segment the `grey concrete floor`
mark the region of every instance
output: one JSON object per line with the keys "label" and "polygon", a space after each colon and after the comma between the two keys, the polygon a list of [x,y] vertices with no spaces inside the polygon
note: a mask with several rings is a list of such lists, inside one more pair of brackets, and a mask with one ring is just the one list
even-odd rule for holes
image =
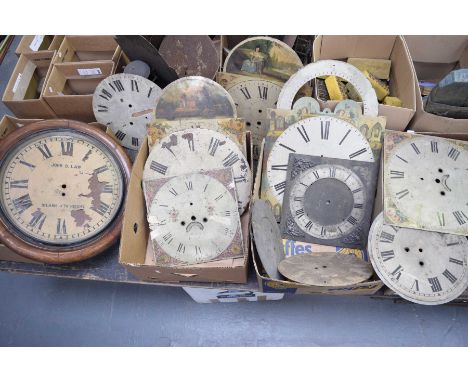
{"label": "grey concrete floor", "polygon": [[[109,283],[61,279],[0,273],[0,346],[190,346],[434,346],[466,346],[468,342],[468,308],[449,306],[429,307],[410,304],[395,304],[388,300],[376,300],[365,297],[289,296],[280,301],[270,302],[220,304],[196,304],[181,288]],[[17,37],[0,68],[0,90],[2,94],[17,58],[13,52],[19,40]],[[0,116],[8,112],[4,105],[0,102]]]}

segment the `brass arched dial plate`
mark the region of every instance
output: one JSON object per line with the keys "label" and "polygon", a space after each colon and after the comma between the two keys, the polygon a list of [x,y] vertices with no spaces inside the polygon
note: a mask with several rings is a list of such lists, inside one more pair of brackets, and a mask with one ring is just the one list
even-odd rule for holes
{"label": "brass arched dial plate", "polygon": [[156,264],[194,264],[229,258],[242,257],[242,239],[233,179],[231,169],[226,169],[200,173],[196,173],[161,179],[145,181],[144,186],[148,209],[148,219]]}
{"label": "brass arched dial plate", "polygon": [[[6,148],[9,139],[15,138],[10,136],[0,144],[1,160],[0,179],[2,183],[2,189],[0,202],[2,222],[14,237],[6,237],[4,241],[18,244],[18,249],[22,255],[46,262],[64,262],[80,260],[98,253],[86,253],[87,248],[92,251],[94,245],[105,245],[112,235],[103,238],[100,236],[111,233],[115,224],[120,223],[117,218],[122,211],[125,193],[125,187],[129,174],[129,163],[122,150],[105,134],[83,123],[61,120],[51,120],[28,125],[27,129],[14,132],[18,137],[15,145]],[[56,259],[50,253],[66,253]],[[28,246],[35,248],[27,251]],[[27,249],[22,254],[23,246]],[[94,243],[99,239],[102,243]],[[74,249],[81,253],[73,253]],[[113,235],[118,234],[119,228]]]}
{"label": "brass arched dial plate", "polygon": [[93,109],[96,121],[110,128],[119,142],[126,148],[137,150],[144,140],[147,130],[147,126],[151,121],[154,111],[155,105],[161,93],[161,89],[155,84],[149,80],[140,76],[132,74],[121,73],[110,76],[100,82],[95,91],[93,97]]}
{"label": "brass arched dial plate", "polygon": [[408,228],[414,228],[468,236],[468,143],[460,141],[400,132],[386,131],[384,138],[384,217],[386,223]]}
{"label": "brass arched dial plate", "polygon": [[250,199],[252,183],[251,171],[247,161],[239,146],[226,135],[216,131],[198,128],[177,131],[162,139],[153,147],[146,162],[143,175],[145,180],[185,174],[198,171],[225,168],[232,168],[233,172],[240,213],[244,211]]}
{"label": "brass arched dial plate", "polygon": [[403,298],[416,303],[428,305],[435,305],[449,302],[461,295],[468,287],[468,240],[463,236],[396,227],[385,223],[381,213],[375,220],[370,230],[368,248],[370,258],[376,272],[385,284]]}

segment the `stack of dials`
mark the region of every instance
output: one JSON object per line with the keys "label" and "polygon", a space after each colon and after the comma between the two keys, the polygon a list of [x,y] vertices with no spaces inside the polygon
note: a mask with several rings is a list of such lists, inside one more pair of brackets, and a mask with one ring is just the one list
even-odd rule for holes
{"label": "stack of dials", "polygon": [[200,264],[226,259],[244,258],[244,252],[240,216],[247,211],[251,193],[252,176],[246,154],[246,141],[242,121],[237,119],[235,105],[229,94],[217,83],[206,78],[189,76],[173,82],[164,89],[156,105],[155,113],[156,119],[151,128],[149,137],[150,149],[143,173],[143,185],[146,202],[151,244],[153,256],[151,263],[160,266],[178,266]]}

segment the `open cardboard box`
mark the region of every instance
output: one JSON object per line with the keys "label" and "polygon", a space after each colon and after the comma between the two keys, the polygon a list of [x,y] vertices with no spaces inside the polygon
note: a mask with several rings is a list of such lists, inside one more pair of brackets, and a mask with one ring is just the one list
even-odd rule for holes
{"label": "open cardboard box", "polygon": [[[314,61],[329,59],[346,61],[349,58],[363,58],[388,59],[392,61],[389,86],[391,96],[395,96],[401,99],[403,106],[399,107],[379,104],[379,116],[383,116],[387,117],[387,121],[386,128],[391,130],[404,131],[410,122],[416,110],[416,93],[413,85],[415,81],[414,70],[404,38],[396,35],[390,36],[338,36],[320,35],[315,38],[313,46],[313,53]],[[321,102],[323,106],[333,110],[338,101],[328,101],[326,102]]]}
{"label": "open cardboard box", "polygon": [[468,119],[456,119],[444,117],[425,112],[418,81],[423,80],[431,81],[436,83],[443,79],[450,71],[460,68],[468,68],[468,36],[404,36],[414,65],[415,75],[416,109],[416,114],[410,125],[410,129],[419,132],[448,133],[449,134],[468,133]]}
{"label": "open cardboard box", "polygon": [[114,72],[114,63],[111,61],[96,61],[92,62],[81,62],[62,64],[55,64],[44,87],[43,94],[44,99],[57,116],[56,117],[76,120],[84,122],[94,122],[95,118],[92,107],[92,101],[94,90],[100,82]]}
{"label": "open cardboard box", "polygon": [[41,119],[56,118],[55,114],[43,97],[43,90],[39,95],[38,90],[38,85],[41,79],[46,83],[52,68],[51,64],[53,60],[55,51],[41,51],[39,52],[32,52],[21,54],[8,83],[5,89],[2,100],[5,105],[19,118],[37,118]]}
{"label": "open cardboard box", "polygon": [[[249,232],[250,208],[241,216],[241,223],[244,242],[244,258],[221,260],[201,265],[170,267],[156,266],[151,262],[152,254],[152,248],[149,241],[149,228],[147,220],[145,199],[142,186],[143,170],[149,151],[146,138],[133,165],[127,196],[120,246],[119,262],[131,273],[141,280],[148,282],[216,282],[247,283],[248,262],[250,249],[250,236]],[[248,138],[246,147],[250,147]]]}
{"label": "open cardboard box", "polygon": [[57,56],[54,63],[58,63],[94,61],[112,61],[116,64],[120,58],[122,51],[112,36],[92,35],[77,35],[73,36],[65,36],[65,37],[57,52]]}
{"label": "open cardboard box", "polygon": [[58,50],[64,38],[64,35],[26,35],[21,38],[19,43],[15,52],[17,56],[19,56],[24,53],[28,53],[40,51],[54,51]]}

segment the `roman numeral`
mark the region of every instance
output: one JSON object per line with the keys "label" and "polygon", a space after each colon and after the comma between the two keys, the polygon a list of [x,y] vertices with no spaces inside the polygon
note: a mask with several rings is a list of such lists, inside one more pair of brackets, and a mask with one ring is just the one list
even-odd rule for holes
{"label": "roman numeral", "polygon": [[150,165],[150,169],[163,175],[166,175],[168,168],[168,167],[158,162],[154,161],[152,161]]}
{"label": "roman numeral", "polygon": [[460,226],[461,225],[465,224],[468,220],[468,217],[463,213],[465,212],[457,211],[456,210],[453,214]]}
{"label": "roman numeral", "polygon": [[450,271],[446,269],[442,274],[445,277],[453,284],[458,280]]}
{"label": "roman numeral", "polygon": [[300,127],[297,127],[297,130],[300,134],[303,139],[306,143],[310,141],[310,139],[305,128],[301,125]]}
{"label": "roman numeral", "polygon": [[442,291],[442,288],[439,279],[436,277],[432,278],[428,278],[428,282],[430,283],[432,291],[434,292],[438,292]]}
{"label": "roman numeral", "polygon": [[169,191],[173,196],[177,196],[178,195],[177,191],[173,188],[172,187]]}
{"label": "roman numeral", "polygon": [[348,222],[352,225],[356,225],[357,223],[357,219],[352,216],[349,216],[347,219]]}
{"label": "roman numeral", "polygon": [[336,168],[334,167],[330,167],[329,170],[330,174],[329,176],[334,178],[336,175]]}
{"label": "roman numeral", "polygon": [[177,249],[177,252],[181,253],[185,253],[185,245],[181,243],[179,243],[179,245]]}
{"label": "roman numeral", "polygon": [[400,171],[390,170],[390,178],[393,179],[400,179],[404,178],[404,172]]}
{"label": "roman numeral", "polygon": [[366,152],[367,151],[366,148],[363,148],[349,155],[349,158],[352,159]]}
{"label": "roman numeral", "polygon": [[229,167],[233,166],[236,162],[240,160],[240,159],[238,156],[238,154],[236,154],[232,151],[231,151],[228,156],[223,159],[223,166],[225,167]]}
{"label": "roman numeral", "polygon": [[102,91],[100,95],[99,96],[104,99],[108,101],[112,98],[112,94],[108,91],[106,89],[102,89]]}
{"label": "roman numeral", "polygon": [[364,208],[363,207],[363,204],[355,203],[357,204],[354,204],[353,208],[360,209]]}
{"label": "roman numeral", "polygon": [[48,144],[43,144],[45,145],[39,146],[37,147],[39,151],[40,151],[43,156],[43,159],[48,159],[52,157],[52,155],[47,145]]}
{"label": "roman numeral", "polygon": [[136,80],[132,79],[131,82],[131,90],[134,91],[139,92],[138,84]]}
{"label": "roman numeral", "polygon": [[135,137],[132,137],[132,144],[133,146],[137,146],[138,148],[139,144],[139,138]]}
{"label": "roman numeral", "polygon": [[395,156],[400,159],[402,161],[406,163],[408,163],[408,161],[398,155]]}
{"label": "roman numeral", "polygon": [[199,246],[195,246],[195,254],[197,255],[201,255],[201,248]]}
{"label": "roman numeral", "polygon": [[89,150],[82,159],[83,162],[89,159],[90,155],[92,154],[92,150]]}
{"label": "roman numeral", "polygon": [[113,186],[107,183],[106,183],[103,188],[102,192],[105,193],[113,193]]}
{"label": "roman numeral", "polygon": [[411,289],[414,289],[415,291],[419,291],[419,283],[417,279],[415,279],[412,285]]}
{"label": "roman numeral", "polygon": [[343,137],[339,143],[339,145],[341,145],[347,137],[351,131],[351,129],[349,129]]}
{"label": "roman numeral", "polygon": [[38,229],[41,230],[44,223],[46,219],[46,215],[42,212],[41,211],[37,211],[32,214],[33,218],[30,221],[28,225],[34,228],[37,226]]}
{"label": "roman numeral", "polygon": [[29,194],[27,194],[13,200],[13,204],[20,214],[32,206],[32,202],[30,198]]}
{"label": "roman numeral", "polygon": [[231,216],[231,211],[227,210],[228,211],[224,211],[223,215],[227,217],[230,216]]}
{"label": "roman numeral", "polygon": [[239,177],[234,177],[234,180],[236,184],[239,183],[245,183],[247,180],[245,176],[237,176]]}
{"label": "roman numeral", "polygon": [[57,220],[56,233],[58,235],[66,235],[67,233],[66,223],[65,219],[58,218]]}
{"label": "roman numeral", "polygon": [[102,216],[109,210],[110,206],[105,203],[102,201],[100,201],[99,205],[96,207],[92,206],[94,207],[90,208]]}
{"label": "roman numeral", "polygon": [[314,172],[313,170],[313,173],[316,179],[319,179],[320,177],[319,173],[317,173],[319,172],[315,170]]}
{"label": "roman numeral", "polygon": [[448,154],[448,157],[454,160],[455,162],[458,158],[460,153],[460,151],[454,148],[451,148]]}
{"label": "roman numeral", "polygon": [[302,202],[303,201],[303,197],[294,197],[294,201],[298,202]]}
{"label": "roman numeral", "polygon": [[420,150],[419,149],[415,143],[411,143],[411,146],[417,155],[421,154],[420,153]]}
{"label": "roman numeral", "polygon": [[438,221],[440,226],[445,226],[445,217],[444,213],[438,212],[437,211],[437,215]]}
{"label": "roman numeral", "polygon": [[302,218],[300,217],[304,216],[304,210],[302,209],[298,209],[300,210],[296,210],[295,213],[295,214],[297,218]]}
{"label": "roman numeral", "polygon": [[409,194],[409,191],[406,189],[405,189],[401,191],[396,193],[396,194],[398,197],[398,199],[401,199]]}
{"label": "roman numeral", "polygon": [[290,151],[295,153],[297,151],[281,143],[279,143],[279,146],[283,146],[281,147],[285,148]]}
{"label": "roman numeral", "polygon": [[218,148],[218,146],[226,144],[225,143],[225,141],[221,142],[219,139],[215,138],[211,138],[209,146],[208,151],[211,156],[214,156]]}
{"label": "roman numeral", "polygon": [[168,233],[164,235],[163,238],[164,241],[169,244],[171,243],[173,239],[172,237],[172,233]]}
{"label": "roman numeral", "polygon": [[61,142],[61,152],[63,156],[73,156],[73,149],[74,147],[73,142]]}
{"label": "roman numeral", "polygon": [[[125,90],[123,86],[123,85],[120,80],[116,80],[114,81],[113,82],[113,83],[119,92],[123,91]],[[112,85],[111,86],[112,88]],[[114,90],[115,92],[115,89]]]}
{"label": "roman numeral", "polygon": [[394,258],[395,256],[395,254],[393,250],[390,250],[386,251],[382,251],[381,254],[382,260],[385,262],[390,260]]}
{"label": "roman numeral", "polygon": [[222,194],[218,195],[215,199],[215,201],[218,201],[223,198],[223,196],[225,195]]}
{"label": "roman numeral", "polygon": [[360,187],[356,189],[351,192],[354,193],[354,194],[359,192],[362,191],[362,187]]}
{"label": "roman numeral", "polygon": [[264,100],[267,100],[268,96],[268,87],[260,86],[258,86],[259,93],[259,97]]}
{"label": "roman numeral", "polygon": [[25,161],[21,160],[20,159],[19,163],[28,167],[32,169],[34,169],[36,166]]}
{"label": "roman numeral", "polygon": [[108,170],[109,168],[105,165],[103,166],[102,166],[94,170],[94,172],[95,174],[99,174],[104,172]]}
{"label": "roman numeral", "polygon": [[400,265],[398,265],[397,268],[396,267],[392,273],[391,271],[391,275],[394,276],[395,276],[396,280],[397,279],[398,281],[401,276],[403,270],[404,270],[402,266]]}
{"label": "roman numeral", "polygon": [[185,184],[187,188],[187,190],[188,190],[192,191],[193,189],[193,185],[192,181],[187,181],[189,182],[185,182]]}
{"label": "roman numeral", "polygon": [[120,130],[118,130],[115,134],[115,135],[118,140],[123,141],[124,137],[125,139],[126,134]]}
{"label": "roman numeral", "polygon": [[309,232],[310,230],[311,229],[313,225],[312,221],[309,220],[306,224],[305,227]]}
{"label": "roman numeral", "polygon": [[274,186],[275,190],[281,195],[283,193],[284,193],[286,185],[286,181],[284,181],[275,185]]}
{"label": "roman numeral", "polygon": [[148,92],[147,97],[148,98],[149,98],[154,88],[155,87],[151,87]]}
{"label": "roman numeral", "polygon": [[453,258],[449,258],[449,262],[462,266],[463,266],[463,261],[458,259]]}
{"label": "roman numeral", "polygon": [[99,104],[98,107],[97,111],[100,112],[108,112],[108,106],[102,105]]}
{"label": "roman numeral", "polygon": [[394,235],[388,233],[384,231],[382,231],[380,235],[380,242],[388,243],[392,243],[394,239]]}
{"label": "roman numeral", "polygon": [[438,142],[434,141],[431,141],[431,151],[434,153],[438,153]]}
{"label": "roman numeral", "polygon": [[15,180],[10,182],[10,188],[18,188],[27,189],[28,187],[28,180]]}
{"label": "roman numeral", "polygon": [[321,236],[325,236],[327,232],[325,227],[322,226],[321,229]]}
{"label": "roman numeral", "polygon": [[321,139],[324,140],[328,140],[329,137],[330,121],[321,121]]}
{"label": "roman numeral", "polygon": [[282,165],[272,165],[271,169],[277,171],[287,171],[287,169],[288,165],[286,164]]}
{"label": "roman numeral", "polygon": [[240,91],[242,92],[246,99],[251,99],[251,96],[248,89],[246,87],[242,88],[241,86]]}

